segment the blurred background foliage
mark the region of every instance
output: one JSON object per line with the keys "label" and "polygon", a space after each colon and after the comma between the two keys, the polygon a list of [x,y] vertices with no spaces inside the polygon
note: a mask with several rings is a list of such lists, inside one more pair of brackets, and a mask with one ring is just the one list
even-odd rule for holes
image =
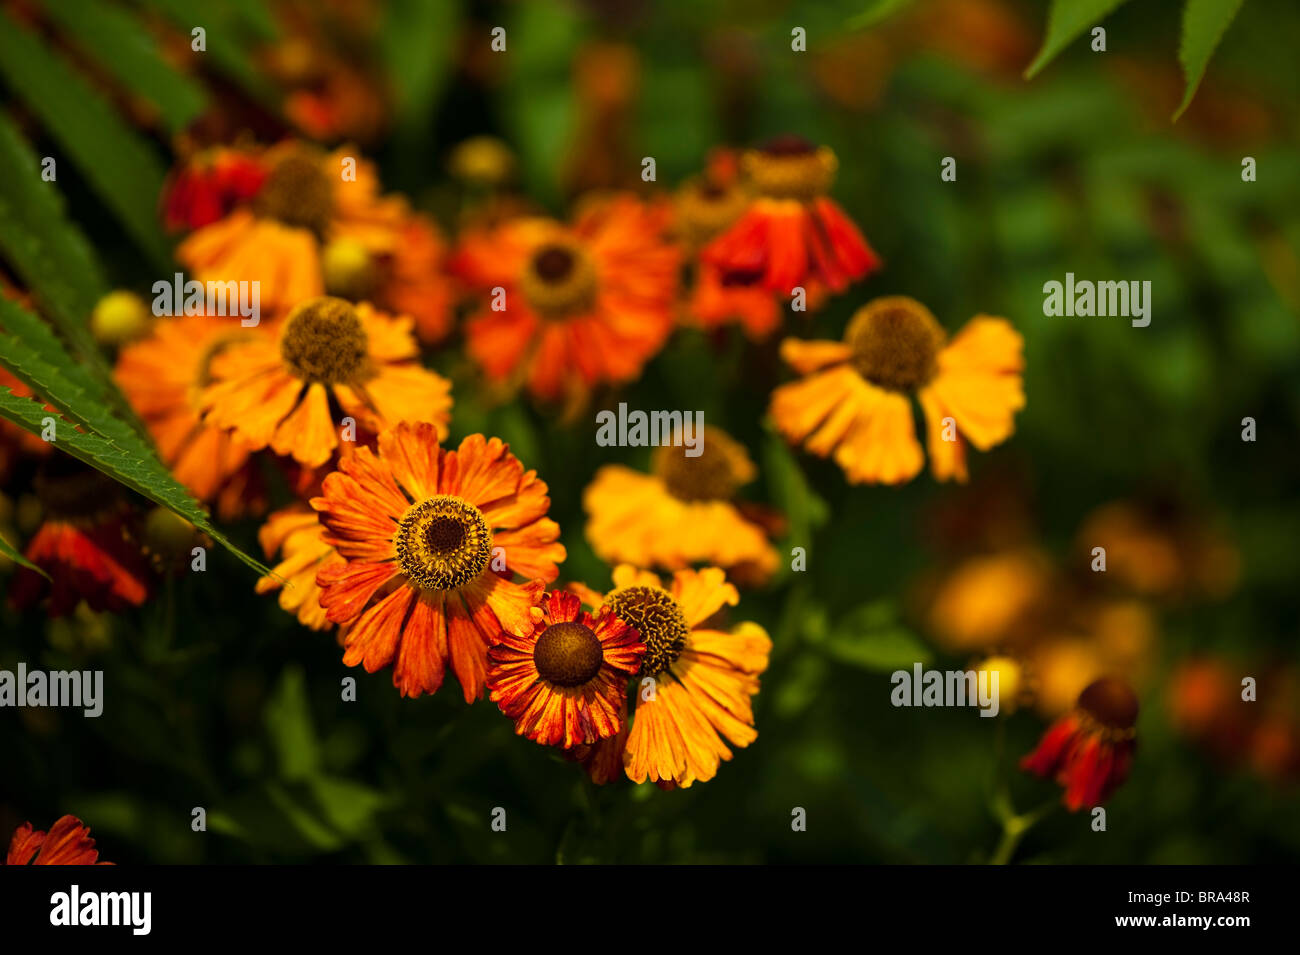
{"label": "blurred background foliage", "polygon": [[[0,667],[103,668],[108,700],[99,720],[54,710],[0,711],[0,834],[71,811],[92,826],[105,859],[138,862],[973,862],[987,859],[1000,834],[990,800],[1002,784],[1022,810],[1055,792],[1011,768],[1092,672],[1118,669],[1137,684],[1142,702],[1136,769],[1110,804],[1107,833],[1090,832],[1087,815],[1052,814],[1026,838],[1018,858],[1038,862],[1245,862],[1295,859],[1300,843],[1295,782],[1300,750],[1297,598],[1300,455],[1300,216],[1295,3],[1250,0],[1227,32],[1189,109],[1171,124],[1186,87],[1178,65],[1180,2],[1125,3],[1106,19],[1106,53],[1079,38],[1029,81],[1022,76],[1045,36],[1045,4],[1009,1],[588,0],[577,2],[204,3],[207,52],[189,50],[195,10],[178,0],[8,0],[0,5],[0,146],[58,159],[62,217],[53,270],[22,256],[30,231],[6,230],[4,261],[46,314],[81,314],[109,286],[141,291],[174,270],[156,199],[179,142],[298,134],[357,143],[380,164],[385,188],[404,191],[452,232],[469,197],[446,173],[453,146],[474,135],[499,136],[515,153],[521,192],[560,215],[580,190],[636,184],[642,156],[655,156],[661,187],[699,171],[709,148],[793,131],[836,150],[841,164],[834,193],[885,259],[886,269],[786,331],[834,339],[860,304],[882,293],[919,297],[951,331],[977,312],[1007,315],[1025,337],[1027,406],[1009,443],[973,461],[970,486],[848,487],[835,466],[785,449],[763,423],[768,392],[783,377],[774,342],[681,330],[638,383],[602,401],[698,410],[748,444],[762,475],[747,491],[789,518],[781,548],[806,547],[809,567],[745,594],[735,616],[767,626],[776,646],[755,707],[759,739],[708,782],[678,793],[623,783],[597,789],[550,751],[518,739],[490,702],[466,707],[452,686],[430,699],[400,701],[385,674],[346,670],[331,636],[311,633],[252,588],[253,574],[223,554],[136,612],[52,621],[3,609]],[[429,358],[456,381],[452,440],[477,430],[499,435],[548,482],[569,555],[562,577],[604,588],[610,575],[582,537],[581,492],[601,463],[646,464],[643,451],[595,447],[590,426],[485,392],[453,339]],[[1040,693],[1037,704],[988,721],[971,710],[891,708],[889,671],[917,660],[952,669],[1009,646],[1024,654]],[[1081,278],[1151,280],[1152,323],[1043,317],[1043,283],[1069,272]],[[1225,716],[1213,686],[1260,680],[1259,717]],[[1088,572],[1089,550],[1103,538],[1133,556],[1101,584]],[[0,518],[9,540],[22,539],[24,487],[6,486]],[[24,207],[16,161],[4,166],[0,212]],[[223,528],[254,553],[256,523]],[[358,678],[357,702],[340,702],[342,677]],[[191,832],[191,808],[207,809],[208,834]],[[490,830],[492,808],[508,810],[507,834]],[[505,27],[507,52],[490,52],[490,30]],[[792,808],[807,809],[807,832],[791,832]],[[939,180],[944,156],[957,159],[957,181]],[[1242,157],[1257,160],[1257,181],[1242,183]],[[807,52],[791,52],[792,28],[806,30]],[[1245,416],[1257,420],[1257,441],[1240,438]]]}

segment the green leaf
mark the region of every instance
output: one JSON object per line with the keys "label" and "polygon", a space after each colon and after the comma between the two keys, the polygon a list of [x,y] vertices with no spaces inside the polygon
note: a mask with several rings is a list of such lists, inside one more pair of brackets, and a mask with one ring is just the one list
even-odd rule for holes
{"label": "green leaf", "polygon": [[1023,75],[1027,79],[1032,78],[1068,45],[1088,28],[1098,23],[1125,2],[1125,0],[1053,0],[1048,17],[1047,28],[1042,47]]}
{"label": "green leaf", "polygon": [[161,161],[148,143],[127,126],[117,114],[110,102],[33,34],[0,9],[0,76],[56,139],[99,196],[157,268],[167,270],[171,264],[170,246],[163,234],[155,212],[165,175]]}
{"label": "green leaf", "polygon": [[32,570],[49,579],[49,575],[41,568],[27,559],[22,553],[0,533],[0,554],[6,557],[13,562],[28,569]]}
{"label": "green leaf", "polygon": [[930,650],[898,622],[894,606],[887,602],[876,602],[864,605],[849,613],[834,629],[824,646],[828,653],[837,660],[867,669],[887,672],[911,666],[915,663],[927,664],[931,657]]}
{"label": "green leaf", "polygon": [[1179,55],[1186,82],[1184,98],[1172,117],[1175,122],[1189,106],[1202,80],[1209,61],[1227,29],[1241,8],[1243,0],[1187,0],[1184,10],[1182,32]]}
{"label": "green leaf", "polygon": [[583,31],[582,21],[567,4],[517,4],[507,34],[508,52],[490,55],[502,57],[506,74],[502,89],[504,117],[520,154],[521,166],[531,192],[553,203],[559,198],[561,165],[572,143],[577,121],[577,102],[571,79],[571,68]]}
{"label": "green leaf", "polygon": [[42,306],[42,311],[53,320],[82,363],[89,369],[94,389],[134,426],[138,422],[112,383],[110,371],[87,327],[87,321],[97,302],[109,290],[87,240],[74,223],[67,219],[58,187],[41,179],[38,159],[6,117],[0,113],[0,253]]}
{"label": "green leaf", "polygon": [[425,0],[391,0],[386,6],[387,19],[383,31],[384,59],[393,91],[398,125],[404,126],[431,121],[433,109],[452,65],[459,28],[459,4],[445,0],[430,3]]}
{"label": "green leaf", "polygon": [[894,15],[912,4],[913,0],[872,0],[864,11],[849,19],[846,23],[846,29],[862,29],[874,26]]}
{"label": "green leaf", "polygon": [[304,673],[300,667],[292,666],[285,669],[275,692],[265,705],[264,712],[265,725],[276,753],[281,776],[287,780],[299,780],[315,775],[320,767],[320,753],[306,692]]}
{"label": "green leaf", "polygon": [[[69,421],[56,417],[55,446],[60,450],[97,469],[148,499],[175,512],[228,550],[260,575],[270,574],[269,568],[238,548],[212,526],[206,513],[181,485],[164,470],[160,473],[149,461],[133,457],[105,438],[95,434],[78,431]],[[0,387],[0,415],[39,437],[43,432],[45,419],[53,416],[38,400],[14,395],[10,389]]]}
{"label": "green leaf", "polygon": [[157,108],[167,130],[173,134],[182,131],[206,108],[207,98],[204,89],[190,77],[176,70],[161,57],[152,37],[139,21],[124,10],[111,4],[89,0],[47,0],[46,6],[57,23],[76,40],[78,48],[94,59],[127,89],[151,103]]}

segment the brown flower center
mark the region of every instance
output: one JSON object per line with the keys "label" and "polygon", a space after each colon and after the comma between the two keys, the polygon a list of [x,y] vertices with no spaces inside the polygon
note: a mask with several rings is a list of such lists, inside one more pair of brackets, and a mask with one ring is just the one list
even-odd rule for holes
{"label": "brown flower center", "polygon": [[938,354],[944,343],[944,332],[929,310],[919,302],[907,297],[896,296],[876,299],[859,309],[846,330],[845,341],[851,348],[853,365],[865,379],[885,389],[901,392],[911,391],[929,382],[936,372]]}
{"label": "brown flower center", "polygon": [[353,382],[363,377],[369,366],[367,335],[352,304],[340,298],[323,296],[300,303],[290,314],[280,343],[281,357],[294,375],[308,382],[318,382],[329,385]]}
{"label": "brown flower center", "polygon": [[685,184],[677,193],[674,199],[676,232],[693,248],[698,248],[730,227],[744,212],[751,199],[747,191],[739,187],[728,188],[713,182],[694,180]]}
{"label": "brown flower center", "polygon": [[324,236],[332,218],[334,201],[332,184],[319,159],[307,153],[291,153],[283,158],[271,169],[263,186],[253,201],[254,212],[261,217],[274,219],[286,225],[309,229],[319,237]]}
{"label": "brown flower center", "polygon": [[1132,730],[1136,723],[1139,707],[1137,696],[1125,681],[1112,677],[1103,677],[1088,685],[1079,695],[1077,707],[1107,730],[1122,733]]}
{"label": "brown flower center", "polygon": [[754,467],[744,447],[718,428],[710,427],[698,436],[700,455],[693,457],[687,456],[685,447],[662,445],[654,450],[652,462],[653,472],[663,480],[669,493],[681,501],[731,500],[738,488],[754,478]]}
{"label": "brown flower center", "polygon": [[424,589],[445,591],[461,587],[478,577],[486,568],[490,560],[493,536],[487,521],[476,507],[458,497],[439,495],[413,505],[401,519],[394,541],[399,565],[408,578]]}
{"label": "brown flower center", "polygon": [[647,648],[639,674],[658,674],[673,664],[683,652],[690,631],[680,607],[670,594],[657,587],[633,586],[616,591],[604,601],[624,623],[636,629]]}
{"label": "brown flower center", "polygon": [[525,268],[522,283],[523,293],[530,307],[544,317],[556,317],[589,309],[594,304],[597,285],[595,264],[579,243],[562,240],[554,240],[543,245],[534,252]]}
{"label": "brown flower center", "polygon": [[576,621],[555,623],[548,627],[538,639],[534,649],[534,663],[543,679],[562,687],[576,687],[587,683],[599,673],[604,661],[601,642],[592,629]]}
{"label": "brown flower center", "polygon": [[834,153],[827,147],[816,147],[799,137],[787,136],[772,140],[760,150],[747,150],[741,157],[741,166],[757,191],[767,198],[808,200],[824,194],[829,190],[838,167],[838,161]]}

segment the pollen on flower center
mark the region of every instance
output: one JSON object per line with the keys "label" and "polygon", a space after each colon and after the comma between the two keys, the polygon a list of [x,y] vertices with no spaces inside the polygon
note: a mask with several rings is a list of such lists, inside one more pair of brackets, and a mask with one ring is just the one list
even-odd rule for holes
{"label": "pollen on flower center", "polygon": [[666,444],[656,448],[653,457],[653,469],[671,495],[683,501],[730,500],[739,487],[753,479],[753,466],[742,446],[718,428],[710,427],[700,435],[699,456],[691,457],[684,453],[687,449]]}
{"label": "pollen on flower center", "polygon": [[253,209],[259,216],[274,219],[286,225],[310,229],[320,237],[325,234],[333,213],[333,187],[320,162],[309,154],[295,153],[284,157],[271,170],[253,202]]}
{"label": "pollen on flower center", "polygon": [[401,519],[394,541],[399,565],[405,574],[417,585],[429,590],[452,590],[469,583],[485,570],[491,557],[492,533],[482,513],[473,505],[455,496],[439,495],[413,505]]}
{"label": "pollen on flower center", "polygon": [[558,240],[544,244],[534,252],[526,265],[522,279],[523,293],[530,306],[544,317],[573,313],[589,308],[594,304],[596,288],[596,273],[593,261],[583,248],[575,243]]}
{"label": "pollen on flower center", "polygon": [[930,311],[918,301],[903,295],[876,299],[859,309],[846,330],[845,341],[852,350],[852,363],[862,376],[872,383],[888,390],[907,392],[926,384],[935,375],[938,354],[944,343],[944,333]]}
{"label": "pollen on flower center", "polygon": [[816,147],[799,137],[783,136],[771,141],[761,149],[745,151],[741,159],[741,166],[758,192],[767,198],[808,200],[824,194],[829,190],[838,167],[838,159],[828,147]]}
{"label": "pollen on flower center", "polygon": [[329,385],[356,381],[363,376],[368,366],[368,339],[353,305],[342,299],[325,296],[302,302],[290,313],[280,344],[281,357],[297,377],[309,382],[318,382]]}
{"label": "pollen on flower center", "polygon": [[647,649],[639,674],[656,674],[663,671],[678,659],[685,648],[689,627],[679,606],[672,596],[660,588],[647,586],[632,586],[616,591],[607,597],[605,602],[623,622],[637,630]]}
{"label": "pollen on flower center", "polygon": [[534,663],[543,679],[562,687],[573,687],[585,684],[598,674],[604,662],[603,651],[600,641],[592,629],[575,621],[557,623],[548,627],[538,639],[534,649]]}

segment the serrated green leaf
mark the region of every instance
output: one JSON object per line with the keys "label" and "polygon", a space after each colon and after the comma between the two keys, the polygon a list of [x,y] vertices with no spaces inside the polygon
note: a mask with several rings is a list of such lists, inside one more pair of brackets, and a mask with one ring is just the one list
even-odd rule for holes
{"label": "serrated green leaf", "polygon": [[[237,547],[212,526],[206,513],[182,485],[164,471],[161,476],[151,463],[132,457],[103,436],[79,431],[65,418],[57,417],[54,445],[60,450],[97,469],[144,497],[173,511],[193,524],[259,574],[266,575],[270,573],[267,567]],[[45,420],[54,416],[37,399],[16,396],[9,388],[0,387],[0,416],[39,436],[43,432]]]}
{"label": "serrated green leaf", "polygon": [[1179,56],[1186,83],[1184,98],[1172,117],[1175,122],[1189,106],[1203,78],[1210,59],[1227,29],[1241,8],[1244,0],[1187,0],[1184,10]]}
{"label": "serrated green leaf", "polygon": [[1033,61],[1025,71],[1024,75],[1026,79],[1032,78],[1085,30],[1099,22],[1123,4],[1126,0],[1053,0],[1048,16],[1047,26],[1043,44]]}
{"label": "serrated green leaf", "polygon": [[170,133],[182,132],[207,106],[207,96],[202,86],[170,65],[162,58],[152,37],[139,21],[120,7],[93,0],[47,0],[46,7],[60,27],[74,38],[78,46],[126,88],[154,105]]}
{"label": "serrated green leaf", "polygon": [[36,572],[48,580],[49,576],[42,568],[28,560],[22,553],[0,533],[0,554],[6,557],[14,563]]}
{"label": "serrated green leaf", "polygon": [[0,76],[56,139],[98,195],[157,268],[170,269],[171,251],[155,213],[164,178],[163,164],[148,143],[123,122],[109,101],[38,38],[0,9]]}

